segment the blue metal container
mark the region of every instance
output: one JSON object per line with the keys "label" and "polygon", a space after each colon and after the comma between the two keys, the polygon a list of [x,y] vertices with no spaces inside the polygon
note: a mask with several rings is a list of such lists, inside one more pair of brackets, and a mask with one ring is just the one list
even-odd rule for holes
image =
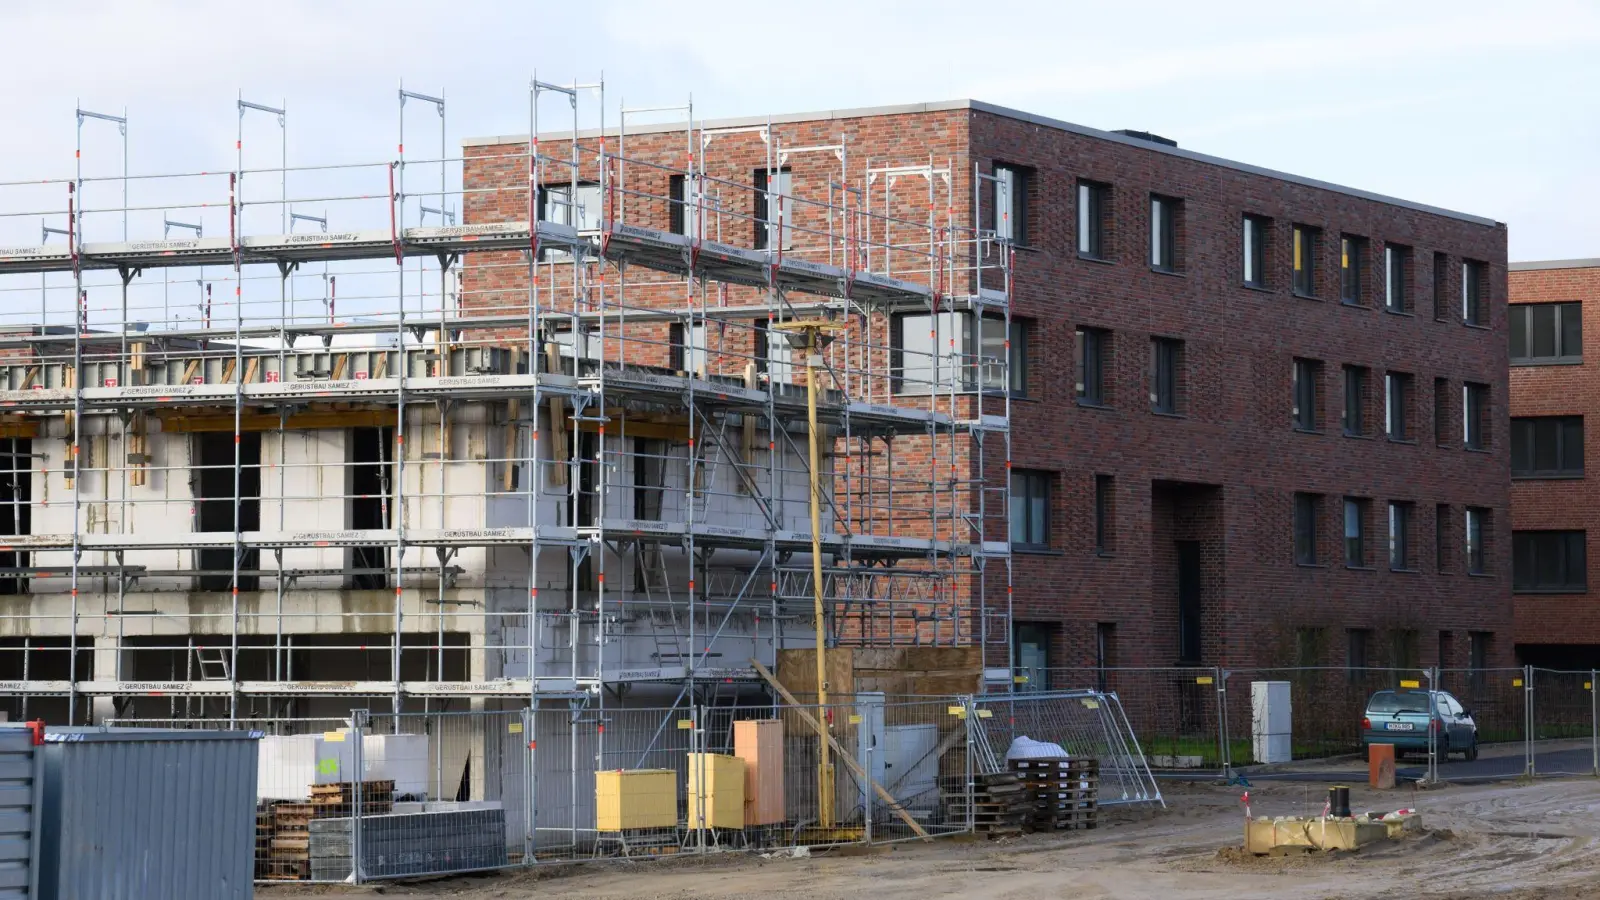
{"label": "blue metal container", "polygon": [[38,897],[49,900],[244,900],[253,896],[254,848],[258,734],[246,732],[125,729],[50,729],[41,748],[43,792],[38,823]]}

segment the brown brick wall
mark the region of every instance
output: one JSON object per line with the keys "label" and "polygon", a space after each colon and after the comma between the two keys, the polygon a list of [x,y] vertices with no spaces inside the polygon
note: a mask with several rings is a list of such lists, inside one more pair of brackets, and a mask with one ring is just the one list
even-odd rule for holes
{"label": "brown brick wall", "polygon": [[[1585,415],[1586,444],[1592,440],[1594,422],[1600,421],[1600,382],[1594,377],[1593,332],[1600,322],[1600,267],[1523,270],[1512,272],[1509,277],[1511,303],[1581,302],[1585,324],[1584,365],[1514,366],[1510,371],[1512,414],[1520,416]],[[1600,577],[1593,542],[1588,542],[1588,594],[1518,594],[1515,598],[1515,632],[1518,645],[1600,645]],[[1514,529],[1580,529],[1600,535],[1600,492],[1591,478],[1575,480],[1513,480],[1511,490]]]}
{"label": "brown brick wall", "polygon": [[[1372,629],[1375,661],[1385,631],[1451,632],[1454,665],[1465,662],[1468,631],[1490,631],[1495,663],[1511,660],[1505,230],[973,110],[885,116],[848,117],[775,126],[786,146],[847,142],[852,185],[861,186],[866,165],[934,163],[952,168],[950,209],[941,185],[934,200],[936,220],[972,223],[972,166],[987,172],[995,161],[1027,167],[1027,245],[1016,253],[1014,313],[1029,323],[1028,397],[1013,402],[1013,464],[1054,473],[1051,550],[1015,557],[1015,618],[1061,625],[1051,643],[1057,667],[1092,665],[1096,623],[1115,623],[1117,664],[1170,665],[1177,660],[1176,582],[1171,541],[1181,530],[1202,541],[1202,662],[1236,667],[1291,662],[1297,628],[1324,628],[1330,665],[1344,662],[1346,628]],[[1458,520],[1470,504],[1492,510],[1489,576],[1468,577],[1458,545],[1443,574],[1434,565],[1434,508],[1442,502]],[[1490,385],[1489,452],[1462,450],[1456,420],[1443,447],[1434,442],[1434,384],[1443,377],[1456,411],[1464,380]],[[467,221],[526,217],[524,162],[468,160],[467,187],[508,187],[500,193],[469,195]],[[1081,325],[1111,329],[1116,351],[1107,376],[1111,408],[1094,410],[1074,403],[1074,330]],[[707,150],[707,173],[724,181],[725,209],[745,209],[752,173],[767,157],[757,135],[719,135]],[[1486,329],[1465,326],[1453,302],[1435,318],[1434,253],[1445,253],[1443,297],[1453,297],[1461,258],[1489,263]],[[1180,416],[1155,415],[1148,404],[1151,336],[1184,341]],[[1076,255],[1076,184],[1080,178],[1110,185],[1105,262]],[[1176,274],[1153,272],[1146,261],[1151,193],[1181,200]],[[1291,429],[1291,364],[1295,356],[1322,361],[1320,434],[1299,434]],[[1292,513],[1295,490],[1325,494],[1319,544],[1325,565],[1309,569],[1293,563]],[[1370,499],[1368,569],[1346,569],[1339,560],[1340,506],[1346,494]],[[1382,375],[1388,370],[1413,375],[1411,443],[1382,437]],[[1411,247],[1410,315],[1381,311],[1384,242]],[[527,285],[521,267],[473,268],[515,256],[483,254],[465,272],[469,299],[506,291],[522,304]],[[1384,525],[1388,500],[1413,502],[1413,572],[1389,572]],[[1340,304],[1339,236],[1346,232],[1368,240],[1364,309]],[[1269,218],[1265,290],[1242,285],[1240,223],[1245,212]],[[1369,368],[1368,438],[1341,435],[1343,365]],[[1291,225],[1318,227],[1315,300],[1289,291]],[[1113,548],[1102,556],[1093,549],[1094,475],[1115,476]],[[797,195],[817,197],[839,163],[829,154],[792,159]],[[630,136],[627,155],[680,166],[683,134]],[[904,179],[894,186],[894,215],[925,222],[928,197]],[[1199,511],[1163,507],[1165,483],[1211,486]],[[629,287],[629,304],[682,303],[680,288]],[[630,188],[664,194],[665,172],[631,175]],[[731,287],[708,302],[756,303],[755,291]],[[1003,476],[997,435],[988,444],[991,484]],[[915,278],[916,252],[896,257],[896,273]],[[468,148],[469,157],[521,151],[503,146]],[[1435,662],[1437,642],[1421,641],[1422,664]],[[751,235],[724,234],[724,240],[749,246]]]}

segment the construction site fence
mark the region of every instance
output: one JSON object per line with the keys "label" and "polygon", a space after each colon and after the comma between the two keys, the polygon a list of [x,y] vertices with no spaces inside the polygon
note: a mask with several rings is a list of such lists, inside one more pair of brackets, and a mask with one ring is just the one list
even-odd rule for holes
{"label": "construction site fence", "polygon": [[[1161,803],[1160,793],[1117,695],[1083,690],[1008,696],[894,696],[874,693],[831,697],[826,705],[756,701],[646,708],[601,708],[574,701],[496,710],[394,714],[355,709],[341,718],[245,720],[236,726],[281,740],[263,740],[258,770],[257,879],[261,881],[359,882],[601,859],[646,859],[730,851],[792,853],[795,848],[926,840],[995,830],[985,799],[975,794],[991,775],[1008,771],[1007,752],[1020,736],[1059,746],[1075,759],[1096,759],[1098,777],[1083,776],[1084,809],[1131,803]],[[138,727],[214,728],[215,719],[121,720],[109,724]]]}
{"label": "construction site fence", "polygon": [[1398,668],[1298,667],[1238,669],[1207,667],[1045,669],[1017,679],[1021,693],[1078,687],[1113,693],[1121,698],[1132,733],[1137,734],[1152,769],[1165,774],[1214,773],[1227,778],[1237,769],[1283,760],[1267,746],[1275,725],[1266,722],[1267,683],[1287,683],[1290,763],[1364,756],[1363,721],[1370,699],[1377,691],[1439,691],[1452,696],[1475,723],[1479,747],[1497,763],[1462,767],[1465,747],[1440,748],[1432,740],[1427,751],[1414,753],[1425,760],[1429,778],[1600,775],[1600,707],[1595,690],[1600,681],[1600,670],[1558,670],[1525,666],[1493,668]]}

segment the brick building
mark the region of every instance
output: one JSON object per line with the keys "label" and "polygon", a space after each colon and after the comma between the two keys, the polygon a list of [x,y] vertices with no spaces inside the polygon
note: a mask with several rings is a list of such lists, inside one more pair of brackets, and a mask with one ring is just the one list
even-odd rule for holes
{"label": "brick building", "polygon": [[1600,382],[1594,378],[1593,353],[1585,355],[1583,319],[1600,316],[1600,259],[1512,263],[1509,277],[1511,390],[1513,592],[1515,596],[1515,638],[1519,657],[1528,665],[1588,669],[1600,665],[1600,614],[1587,552],[1587,534],[1598,529],[1600,499],[1585,472],[1584,427],[1600,406]]}
{"label": "brick building", "polygon": [[[821,230],[801,198],[832,196],[830,182],[847,185],[878,215],[990,229],[1015,245],[1011,339],[961,312],[941,320],[911,309],[877,323],[894,367],[933,330],[1011,359],[1013,642],[1020,669],[1188,665],[1491,665],[1512,659],[1510,577],[1505,226],[1489,220],[1193,153],[1155,135],[1096,130],[972,101],[697,123],[698,140],[681,125],[630,129],[623,155],[662,167],[654,180],[635,166],[619,198],[660,218],[653,227],[678,231],[694,212],[649,198],[685,196],[671,172],[696,147],[717,206],[755,222],[718,239],[759,248],[774,237],[764,188],[770,178],[795,197],[794,228]],[[467,140],[466,188],[503,190],[525,182],[524,135]],[[598,165],[581,160],[576,170],[545,181],[541,197],[579,195],[561,216],[599,222]],[[464,272],[463,296],[484,307],[527,288],[516,267],[487,261]],[[662,324],[661,347],[677,368],[704,349]],[[467,202],[468,222],[512,219],[520,211],[479,203]],[[771,147],[843,146],[845,153],[798,153],[774,161]]]}

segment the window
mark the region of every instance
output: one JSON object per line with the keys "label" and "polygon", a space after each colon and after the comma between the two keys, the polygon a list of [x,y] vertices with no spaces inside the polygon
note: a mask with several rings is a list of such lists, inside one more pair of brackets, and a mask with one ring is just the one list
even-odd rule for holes
{"label": "window", "polygon": [[668,441],[654,438],[634,438],[633,481],[633,518],[644,520],[660,520],[663,516],[667,466],[671,451]]}
{"label": "window", "polygon": [[688,179],[683,175],[670,175],[669,180],[669,230],[674,234],[697,236],[699,212],[697,199],[689,196],[688,187]]}
{"label": "window", "polygon": [[1510,356],[1512,364],[1561,363],[1576,363],[1582,361],[1582,309],[1580,303],[1551,303],[1547,304],[1517,304],[1509,306],[1508,315],[1511,335]]}
{"label": "window", "polygon": [[1042,692],[1050,689],[1050,647],[1054,634],[1060,629],[1056,623],[1037,623],[1015,622],[1014,627],[1014,650],[1017,669],[1015,675],[1018,692]]}
{"label": "window", "polygon": [[1513,590],[1523,593],[1558,592],[1583,592],[1587,591],[1586,554],[1586,533],[1582,531],[1515,531],[1513,535]]}
{"label": "window", "polygon": [[1365,300],[1364,281],[1367,242],[1365,238],[1345,234],[1341,239],[1341,302],[1352,305],[1363,305]]}
{"label": "window", "polygon": [[1359,366],[1345,365],[1344,370],[1344,405],[1343,432],[1348,436],[1361,436],[1365,435],[1366,419],[1365,412],[1368,369]]}
{"label": "window", "polygon": [[1266,288],[1266,272],[1267,268],[1266,255],[1268,236],[1270,232],[1270,220],[1259,216],[1245,215],[1243,219],[1242,247],[1243,281],[1245,285],[1258,288]]}
{"label": "window", "polygon": [[1434,378],[1434,416],[1435,438],[1437,446],[1447,446],[1450,442],[1451,429],[1450,402],[1451,392],[1448,378]]}
{"label": "window", "polygon": [[1097,689],[1103,692],[1109,690],[1108,679],[1108,670],[1116,664],[1115,623],[1096,623],[1095,665],[1097,670]]}
{"label": "window", "polygon": [[[538,193],[538,218],[543,221],[573,226],[580,231],[598,230],[601,224],[602,210],[602,192],[600,184],[589,182],[579,182],[575,187],[570,183],[542,185]],[[570,259],[569,251],[552,247],[539,249],[541,258]]]}
{"label": "window", "polygon": [[1095,259],[1108,259],[1109,246],[1107,241],[1108,223],[1107,219],[1109,190],[1107,185],[1081,180],[1078,183],[1077,199],[1078,253],[1083,256]]}
{"label": "window", "polygon": [[1470,325],[1482,325],[1483,306],[1482,301],[1486,285],[1486,265],[1480,261],[1464,260],[1462,264],[1462,309],[1463,321]]}
{"label": "window", "polygon": [[1409,295],[1411,248],[1399,245],[1385,244],[1385,307],[1392,312],[1410,312],[1410,299]]}
{"label": "window", "polygon": [[1485,543],[1488,538],[1490,510],[1470,506],[1466,511],[1465,524],[1467,567],[1468,574],[1479,575],[1487,573],[1487,555]]}
{"label": "window", "polygon": [[[1453,633],[1447,630],[1440,630],[1437,663],[1441,668],[1449,666],[1454,657],[1453,650]],[[1452,708],[1452,714],[1460,715],[1459,705]]]}
{"label": "window", "polygon": [[1319,383],[1321,379],[1322,365],[1320,361],[1305,359],[1295,359],[1293,365],[1293,402],[1292,419],[1296,430],[1311,432],[1317,431],[1320,425],[1319,394]]}
{"label": "window", "polygon": [[1454,547],[1451,524],[1452,520],[1451,507],[1447,504],[1436,504],[1435,536],[1436,540],[1436,573],[1444,574],[1450,571],[1451,548]]}
{"label": "window", "polygon": [[1079,328],[1076,333],[1078,354],[1077,367],[1076,396],[1080,403],[1097,406],[1109,405],[1111,397],[1108,391],[1105,375],[1109,369],[1112,358],[1112,344],[1111,331],[1094,328]]}
{"label": "window", "polygon": [[1511,421],[1512,476],[1525,478],[1582,476],[1584,472],[1583,417],[1579,416],[1515,417]]}
{"label": "window", "polygon": [[[759,169],[754,172],[754,249],[791,249],[793,245],[794,203],[792,193],[792,172],[787,168],[774,170]],[[774,247],[781,230],[781,247]]]}
{"label": "window", "polygon": [[771,329],[771,323],[766,319],[760,319],[753,322],[754,362],[757,372],[767,375],[770,383],[793,383],[794,366],[792,349],[784,333]]}
{"label": "window", "polygon": [[1410,570],[1415,568],[1411,542],[1412,504],[1408,502],[1392,501],[1388,504],[1389,526],[1389,563],[1392,570]]}
{"label": "window", "polygon": [[1178,415],[1183,409],[1183,392],[1185,380],[1183,376],[1184,341],[1168,338],[1153,338],[1152,345],[1151,390],[1150,395],[1153,412]]}
{"label": "window", "polygon": [[1449,316],[1449,292],[1447,283],[1448,269],[1448,256],[1441,252],[1434,252],[1433,257],[1433,292],[1434,316],[1436,320],[1445,321]]}
{"label": "window", "polygon": [[707,358],[706,329],[703,322],[685,327],[684,323],[672,323],[669,327],[670,359],[669,368],[679,372],[685,372],[701,376],[705,375]]}
{"label": "window", "polygon": [[994,164],[995,193],[994,230],[999,239],[1022,245],[1027,244],[1026,211],[1027,171],[1014,165]]}
{"label": "window", "polygon": [[1370,664],[1369,659],[1370,630],[1364,629],[1349,629],[1348,634],[1347,666],[1352,681],[1356,680]]}
{"label": "window", "polygon": [[1047,549],[1049,545],[1049,528],[1050,486],[1053,476],[1051,472],[1018,469],[1013,471],[1011,478],[1010,521],[1012,545],[1020,548],[1031,549]]}
{"label": "window", "polygon": [[1390,632],[1391,652],[1391,662],[1394,668],[1418,668],[1418,636],[1416,630],[1406,629],[1397,629]]}
{"label": "window", "polygon": [[1483,691],[1485,676],[1485,671],[1488,667],[1492,634],[1487,632],[1474,631],[1469,633],[1469,681],[1471,688],[1475,691]]}
{"label": "window", "polygon": [[1315,263],[1318,246],[1319,230],[1305,225],[1294,225],[1292,237],[1292,272],[1293,280],[1292,289],[1295,294],[1306,297],[1314,297],[1316,293],[1315,282],[1316,267]]}
{"label": "window", "polygon": [[1365,517],[1367,501],[1363,499],[1346,497],[1343,504],[1344,561],[1346,566],[1357,568],[1366,567],[1365,548]]}
{"label": "window", "polygon": [[[1026,383],[1027,361],[1026,323],[1018,318],[1011,321],[1011,339],[1007,341],[1005,320],[997,316],[978,316],[975,336],[973,315],[967,312],[935,314],[900,314],[895,316],[891,340],[891,388],[898,393],[925,393],[931,390],[949,390],[958,365],[961,379],[955,389],[965,391],[1001,391],[1006,386],[1009,366],[1009,383],[1013,394],[1022,395]],[[953,338],[958,361],[952,362],[948,356]]]}
{"label": "window", "polygon": [[1170,272],[1181,269],[1181,253],[1178,245],[1179,237],[1178,221],[1182,213],[1182,201],[1152,194],[1150,202],[1150,266],[1156,270]]}
{"label": "window", "polygon": [[1390,372],[1385,374],[1385,432],[1391,441],[1409,441],[1412,437],[1410,427],[1412,395],[1412,376],[1405,373]]}
{"label": "window", "polygon": [[1467,449],[1480,450],[1486,449],[1488,445],[1488,403],[1489,385],[1468,382],[1463,385],[1464,442]]}
{"label": "window", "polygon": [[1296,666],[1302,668],[1310,668],[1318,666],[1322,660],[1323,629],[1314,627],[1303,627],[1296,630]]}
{"label": "window", "polygon": [[1096,474],[1095,479],[1095,506],[1094,510],[1095,534],[1095,548],[1097,553],[1104,554],[1110,553],[1113,549],[1115,529],[1114,512],[1115,500],[1114,479],[1112,475]]}
{"label": "window", "polygon": [[1297,564],[1310,566],[1319,564],[1318,535],[1322,496],[1317,494],[1298,492],[1294,496],[1294,526],[1295,560]]}

